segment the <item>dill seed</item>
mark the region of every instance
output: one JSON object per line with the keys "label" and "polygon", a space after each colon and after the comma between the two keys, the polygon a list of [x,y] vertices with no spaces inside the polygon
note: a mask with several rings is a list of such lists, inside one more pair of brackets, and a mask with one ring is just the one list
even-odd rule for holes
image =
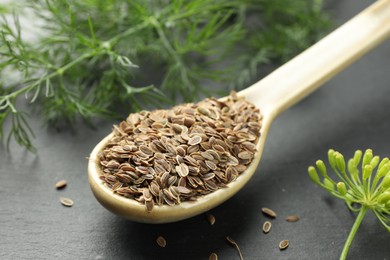
{"label": "dill seed", "polygon": [[214,225],[216,220],[214,216],[215,215],[209,214],[207,214],[206,219],[207,217],[207,221],[208,221],[210,225]]}
{"label": "dill seed", "polygon": [[286,217],[286,221],[291,222],[295,222],[299,221],[300,217],[297,215],[291,215]]}
{"label": "dill seed", "polygon": [[272,225],[270,221],[265,221],[263,225],[263,232],[265,233],[269,233],[271,229]]}
{"label": "dill seed", "polygon": [[152,199],[151,201],[145,201],[145,205],[148,212],[152,211],[153,207],[154,207],[154,203]]}
{"label": "dill seed", "polygon": [[279,244],[279,249],[281,250],[285,250],[289,245],[289,240],[282,240]]}
{"label": "dill seed", "polygon": [[165,248],[167,243],[165,238],[161,236],[158,236],[156,240],[156,242],[158,245],[159,246],[163,248]]}
{"label": "dill seed", "polygon": [[277,214],[272,210],[268,208],[264,207],[263,209],[262,207],[262,212],[269,217],[274,218],[278,217],[277,216]]}
{"label": "dill seed", "polygon": [[240,258],[240,260],[243,260],[243,257],[240,249],[238,245],[231,237],[227,236],[226,239],[231,245],[235,247],[239,254]]}
{"label": "dill seed", "polygon": [[218,255],[215,253],[211,253],[209,257],[209,260],[218,260]]}
{"label": "dill seed", "polygon": [[58,181],[55,185],[56,189],[62,189],[66,187],[67,185],[67,181],[65,180],[62,180]]}
{"label": "dill seed", "polygon": [[176,166],[176,171],[180,177],[186,177],[189,173],[189,169],[187,165],[183,163],[180,163],[180,165]]}
{"label": "dill seed", "polygon": [[192,146],[197,144],[201,143],[202,139],[199,135],[196,135],[192,137],[188,142],[188,144]]}
{"label": "dill seed", "polygon": [[262,118],[259,109],[250,103],[232,93],[226,100],[222,101],[213,98],[209,98],[195,104],[187,104],[176,106],[169,110],[144,111],[130,114],[127,119],[114,127],[112,137],[99,154],[98,162],[101,167],[100,178],[107,188],[111,189],[115,194],[137,201],[145,206],[147,211],[152,211],[155,206],[166,205],[173,206],[185,201],[192,201],[226,186],[246,170],[251,163],[256,153],[256,145],[259,139]]}
{"label": "dill seed", "polygon": [[74,203],[73,200],[69,199],[70,198],[61,197],[60,200],[61,204],[67,207],[72,207]]}

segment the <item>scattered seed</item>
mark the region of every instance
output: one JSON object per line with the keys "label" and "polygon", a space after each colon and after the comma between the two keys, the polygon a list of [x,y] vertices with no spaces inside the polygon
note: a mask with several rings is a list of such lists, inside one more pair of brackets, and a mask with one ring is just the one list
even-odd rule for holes
{"label": "scattered seed", "polygon": [[297,215],[291,215],[286,217],[286,221],[291,222],[296,222],[300,220],[300,217]]}
{"label": "scattered seed", "polygon": [[215,253],[211,253],[209,257],[209,260],[218,260],[218,255]]}
{"label": "scattered seed", "polygon": [[243,260],[243,257],[240,249],[238,245],[231,237],[227,236],[226,239],[229,243],[235,247],[239,254],[241,260]]}
{"label": "scattered seed", "polygon": [[214,216],[215,215],[209,214],[207,214],[206,219],[207,217],[207,221],[208,221],[210,225],[214,225],[216,220]]}
{"label": "scattered seed", "polygon": [[262,207],[262,212],[266,215],[272,218],[276,218],[277,216],[277,214],[272,210],[268,208],[264,207],[263,209]]}
{"label": "scattered seed", "polygon": [[265,221],[263,225],[263,232],[265,233],[269,233],[271,229],[272,225],[270,221]]}
{"label": "scattered seed", "polygon": [[289,240],[282,240],[279,244],[279,249],[281,250],[285,250],[289,245]]}
{"label": "scattered seed", "polygon": [[58,181],[55,185],[56,189],[62,189],[66,187],[67,185],[67,181],[65,180],[62,180]]}
{"label": "scattered seed", "polygon": [[158,236],[156,240],[156,243],[161,247],[165,248],[167,243],[165,238],[161,236]]}
{"label": "scattered seed", "polygon": [[72,207],[74,203],[73,200],[69,199],[70,198],[60,197],[60,200],[61,204],[67,207]]}

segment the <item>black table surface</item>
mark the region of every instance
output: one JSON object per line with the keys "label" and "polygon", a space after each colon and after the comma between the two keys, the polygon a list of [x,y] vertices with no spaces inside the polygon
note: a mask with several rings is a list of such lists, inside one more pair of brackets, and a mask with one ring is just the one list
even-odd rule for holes
{"label": "black table surface", "polygon": [[[0,259],[207,259],[212,252],[218,253],[219,259],[239,259],[237,251],[225,241],[225,237],[229,236],[237,242],[245,259],[338,259],[356,215],[352,214],[342,201],[333,197],[310,181],[306,168],[320,158],[325,159],[329,148],[337,149],[347,157],[351,157],[356,149],[372,148],[374,153],[384,157],[390,155],[390,45],[388,40],[335,77],[318,90],[279,116],[271,127],[261,162],[256,174],[247,186],[230,200],[209,212],[216,217],[216,223],[212,226],[207,222],[204,214],[176,223],[155,225],[135,223],[112,214],[98,203],[90,190],[87,179],[87,157],[97,142],[110,132],[114,121],[99,124],[98,131],[81,125],[76,133],[54,131],[44,127],[38,116],[30,116],[36,135],[34,142],[38,150],[36,155],[25,151],[13,142],[8,153],[4,146],[0,146]],[[349,259],[390,259],[390,235],[370,212],[358,231],[349,253]],[[374,1],[328,1],[327,6],[336,24],[342,24]],[[262,207],[273,208],[279,216],[272,221],[273,227],[269,234],[262,233],[262,224],[267,219],[261,212]],[[61,196],[73,198],[75,204],[70,209],[58,203]],[[57,191],[53,186],[59,179],[66,179],[69,185],[63,190]],[[278,244],[283,239],[291,240],[289,248],[284,251],[279,251]],[[155,241],[160,234],[167,239],[167,247],[160,248]],[[285,216],[296,214],[302,218],[296,223],[285,222]]]}

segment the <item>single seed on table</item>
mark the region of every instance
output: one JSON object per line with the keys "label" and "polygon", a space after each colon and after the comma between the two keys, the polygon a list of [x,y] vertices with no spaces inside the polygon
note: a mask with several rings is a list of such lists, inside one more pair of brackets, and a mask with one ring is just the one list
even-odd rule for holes
{"label": "single seed on table", "polygon": [[243,257],[240,249],[238,245],[231,237],[227,236],[226,239],[229,243],[235,247],[239,254],[240,258],[240,260],[243,260]]}
{"label": "single seed on table", "polygon": [[72,207],[74,203],[73,200],[69,199],[70,198],[60,197],[60,200],[61,204],[67,207]]}
{"label": "single seed on table", "polygon": [[209,260],[218,260],[218,257],[216,253],[211,253],[209,257]]}
{"label": "single seed on table", "polygon": [[56,189],[62,189],[67,186],[67,181],[65,180],[62,180],[58,181],[55,185]]}
{"label": "single seed on table", "polygon": [[299,221],[300,217],[297,215],[291,215],[286,217],[286,221],[291,222],[295,222]]}
{"label": "single seed on table", "polygon": [[282,240],[279,244],[279,249],[281,250],[285,250],[289,245],[289,240]]}
{"label": "single seed on table", "polygon": [[277,216],[277,214],[272,210],[268,208],[264,207],[263,209],[262,207],[262,212],[266,215],[272,218],[276,218]]}
{"label": "single seed on table", "polygon": [[270,221],[265,221],[263,225],[263,232],[265,233],[269,233],[271,229],[272,225]]}
{"label": "single seed on table", "polygon": [[156,240],[157,244],[161,247],[165,248],[167,243],[164,237],[160,236],[158,236]]}
{"label": "single seed on table", "polygon": [[214,216],[211,214],[207,214],[206,218],[207,216],[207,221],[208,221],[210,225],[214,225],[216,220]]}

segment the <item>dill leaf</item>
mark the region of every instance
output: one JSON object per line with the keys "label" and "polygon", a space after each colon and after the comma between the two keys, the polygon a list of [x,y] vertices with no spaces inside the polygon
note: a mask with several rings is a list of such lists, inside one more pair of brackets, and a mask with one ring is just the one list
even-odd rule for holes
{"label": "dill leaf", "polygon": [[[4,139],[4,125],[7,121],[12,125],[6,140],[13,138],[20,144],[32,150],[31,138],[33,134],[28,124],[27,112],[21,110],[19,100],[35,107],[46,123],[59,129],[75,126],[80,119],[88,123],[95,117],[122,117],[132,111],[184,101],[188,103],[204,96],[227,93],[232,88],[239,90],[255,79],[262,67],[270,62],[278,64],[290,58],[316,41],[329,26],[329,19],[323,10],[321,0],[195,0],[151,1],[135,0],[131,1],[103,0],[38,0],[34,1],[21,1],[11,7],[0,6],[1,19],[0,24],[0,138]],[[32,25],[25,22],[24,16],[30,21],[36,21]]]}

